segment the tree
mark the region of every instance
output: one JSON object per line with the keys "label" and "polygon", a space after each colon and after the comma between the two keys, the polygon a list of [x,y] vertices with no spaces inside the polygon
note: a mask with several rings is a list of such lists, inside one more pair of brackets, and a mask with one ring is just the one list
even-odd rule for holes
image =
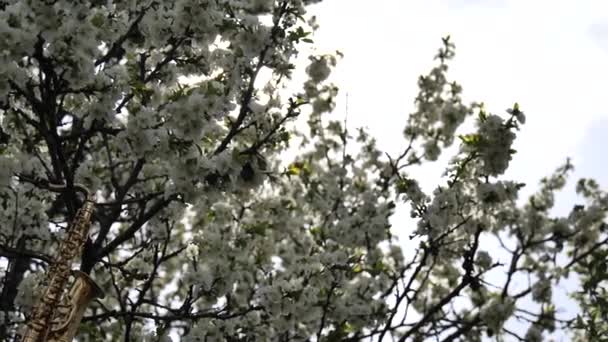
{"label": "tree", "polygon": [[[339,54],[311,56],[301,92],[286,97],[284,88],[296,70],[295,59],[302,45],[311,43],[311,32],[317,25],[305,17],[306,0],[54,1],[0,1],[0,211],[0,254],[7,265],[2,275],[0,339],[13,340],[29,313],[43,274],[68,223],[82,203],[73,186],[80,182],[97,193],[93,230],[82,254],[80,269],[93,277],[107,295],[89,306],[79,335],[90,340],[168,340],[170,333],[187,341],[221,340],[236,341],[328,341],[394,338],[405,340],[480,341],[483,336],[506,336],[538,342],[555,329],[578,328],[573,317],[562,317],[552,300],[552,288],[569,274],[578,272],[606,249],[605,224],[608,196],[590,179],[579,183],[587,205],[576,205],[568,217],[552,217],[549,213],[556,192],[563,187],[572,165],[568,162],[540,182],[540,189],[523,206],[516,203],[522,184],[501,179],[515,151],[510,147],[526,117],[517,104],[503,115],[488,114],[480,103],[463,104],[460,85],[447,79],[448,61],[454,57],[454,44],[446,37],[436,58],[437,66],[418,80],[420,91],[403,133],[404,152],[397,156],[385,156],[365,130],[351,131],[330,115],[338,89],[327,80]],[[425,193],[407,170],[438,158],[443,149],[457,143],[461,146],[432,193]],[[388,222],[394,211],[410,205],[414,228]],[[498,241],[509,258],[504,262],[484,246],[489,240]],[[459,136],[456,130],[467,120],[476,120],[476,131]],[[507,326],[514,320],[523,321],[528,332],[514,331]],[[60,196],[48,190],[48,184],[66,184]],[[395,229],[412,235],[398,242]],[[579,297],[591,301],[593,285]],[[288,161],[285,152],[291,148],[297,155]]]}

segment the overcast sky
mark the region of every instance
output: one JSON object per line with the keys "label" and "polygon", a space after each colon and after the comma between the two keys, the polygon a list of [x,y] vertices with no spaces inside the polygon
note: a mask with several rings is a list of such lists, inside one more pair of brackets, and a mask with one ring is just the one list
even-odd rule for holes
{"label": "overcast sky", "polygon": [[[449,33],[456,45],[456,57],[451,66],[449,75],[463,86],[465,101],[483,101],[491,113],[501,114],[516,101],[527,116],[527,122],[519,133],[515,147],[518,151],[506,176],[529,184],[523,194],[531,194],[540,178],[549,174],[570,156],[576,168],[573,179],[595,177],[605,189],[608,184],[608,108],[607,104],[608,56],[608,1],[519,0],[326,0],[310,10],[319,18],[320,28],[313,39],[318,53],[340,50],[345,56],[332,77],[341,89],[341,97],[333,116],[344,117],[345,95],[348,91],[348,121],[350,127],[366,126],[377,139],[382,150],[394,153],[403,148],[402,130],[408,114],[413,111],[417,77],[433,67],[433,57],[441,44],[441,38]],[[440,161],[417,172],[426,188],[434,186],[445,165]],[[557,202],[555,213],[565,215],[577,200],[572,182]],[[565,297],[558,294],[558,304],[569,305]]]}
{"label": "overcast sky", "polygon": [[[401,132],[408,113],[412,112],[418,74],[426,73],[433,64],[432,58],[441,44],[440,37],[450,34],[456,45],[456,58],[451,65],[450,75],[464,86],[464,98],[469,101],[483,101],[491,112],[501,114],[515,102],[519,103],[529,119],[519,135],[516,148],[519,152],[514,161],[509,175],[533,183],[570,156],[577,167],[577,173],[608,180],[604,174],[606,163],[602,153],[608,138],[598,126],[608,126],[607,88],[605,83],[608,78],[608,1],[572,1],[444,0],[326,0],[313,8],[321,26],[315,37],[315,44],[320,52],[339,50],[345,54],[333,78],[344,94],[349,93],[349,121],[352,126],[368,126],[386,150],[397,151],[402,145]],[[342,97],[335,114],[344,114],[344,97]]]}

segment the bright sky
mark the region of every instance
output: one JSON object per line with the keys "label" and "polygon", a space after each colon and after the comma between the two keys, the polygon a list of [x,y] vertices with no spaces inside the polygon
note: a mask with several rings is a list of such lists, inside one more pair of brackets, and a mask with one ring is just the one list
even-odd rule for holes
{"label": "bright sky", "polygon": [[[608,180],[594,165],[601,154],[586,151],[591,140],[601,152],[601,141],[608,142],[597,125],[608,125],[608,111],[603,96],[607,90],[604,83],[608,78],[608,1],[568,1],[544,0],[526,1],[490,0],[326,0],[313,8],[321,26],[315,37],[315,44],[320,52],[339,50],[346,54],[333,75],[343,94],[349,93],[349,122],[354,126],[368,126],[378,139],[381,147],[390,152],[402,147],[401,131],[408,114],[412,111],[418,75],[427,72],[433,64],[432,59],[441,43],[440,37],[450,34],[456,45],[456,58],[452,64],[450,75],[463,85],[465,100],[483,101],[491,112],[503,114],[505,109],[517,101],[527,115],[527,122],[519,136],[516,148],[519,152],[512,164],[511,176],[533,181],[548,173],[568,156],[572,157],[580,172]],[[344,98],[334,112],[341,116],[344,112]]]}
{"label": "bright sky", "polygon": [[[338,50],[346,54],[332,77],[341,89],[341,98],[333,115],[343,119],[345,111],[345,93],[348,93],[348,127],[366,126],[378,140],[381,149],[394,154],[403,148],[402,130],[408,114],[414,110],[413,101],[417,92],[416,82],[419,75],[427,72],[434,64],[432,59],[441,44],[441,37],[450,34],[456,45],[456,57],[451,66],[449,76],[463,86],[465,101],[483,101],[491,113],[501,114],[516,101],[527,115],[527,122],[519,133],[515,147],[518,151],[506,176],[529,184],[522,194],[526,196],[536,189],[538,180],[549,174],[570,155],[576,168],[573,179],[595,177],[605,188],[608,183],[608,160],[605,149],[608,145],[608,108],[605,104],[608,74],[608,1],[520,0],[326,0],[310,9],[317,16],[320,27],[314,38],[318,54]],[[419,172],[421,183],[431,190],[445,166],[445,158]],[[577,200],[572,182],[557,202],[556,214],[565,215]],[[557,299],[569,312],[567,296],[556,292]],[[557,335],[557,340],[567,341],[567,337]],[[407,211],[396,216],[407,217]]]}

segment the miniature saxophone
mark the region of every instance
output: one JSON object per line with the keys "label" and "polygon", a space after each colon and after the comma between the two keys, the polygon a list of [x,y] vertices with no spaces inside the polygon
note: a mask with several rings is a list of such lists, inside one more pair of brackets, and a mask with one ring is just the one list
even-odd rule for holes
{"label": "miniature saxophone", "polygon": [[[46,286],[37,302],[27,323],[26,330],[21,342],[42,342],[61,341],[66,342],[71,341],[75,335],[87,305],[95,298],[103,297],[103,293],[97,285],[83,272],[71,270],[72,262],[80,255],[87,238],[94,206],[94,198],[84,186],[75,185],[75,189],[85,194],[85,201],[68,227],[66,237],[60,243],[58,252],[48,270],[46,276]],[[70,291],[64,295],[65,290],[71,275],[74,275],[75,281]],[[54,191],[61,189],[54,186],[48,188]]]}

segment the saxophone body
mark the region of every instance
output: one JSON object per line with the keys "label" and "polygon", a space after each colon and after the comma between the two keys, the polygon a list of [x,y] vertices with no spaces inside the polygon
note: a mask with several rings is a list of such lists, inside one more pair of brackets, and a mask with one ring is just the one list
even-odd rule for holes
{"label": "saxophone body", "polygon": [[[60,242],[57,255],[48,269],[44,289],[33,310],[21,342],[47,342],[56,341],[71,342],[77,331],[87,305],[95,298],[103,297],[103,293],[90,277],[81,271],[72,271],[71,267],[74,260],[81,255],[82,249],[87,239],[92,215],[94,208],[94,199],[84,187],[78,185],[78,189],[86,194],[85,202],[69,225],[65,239]],[[65,290],[72,275],[75,280],[71,288],[66,294]]]}

